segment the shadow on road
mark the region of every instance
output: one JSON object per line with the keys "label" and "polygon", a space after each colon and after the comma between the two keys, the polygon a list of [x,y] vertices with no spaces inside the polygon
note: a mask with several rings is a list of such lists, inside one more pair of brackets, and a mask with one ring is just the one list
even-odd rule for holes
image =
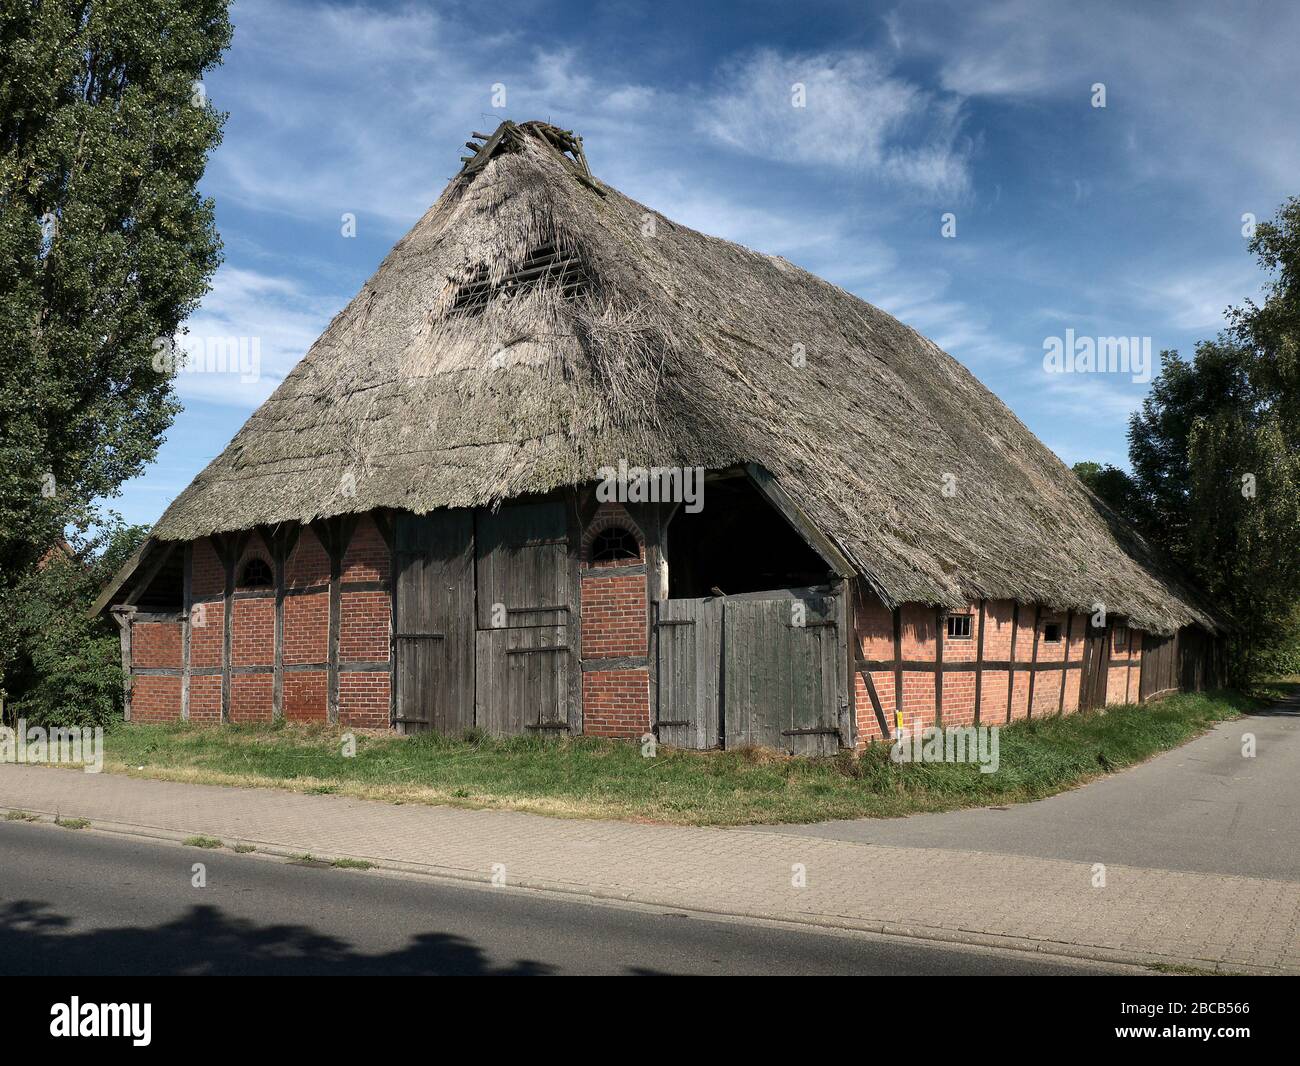
{"label": "shadow on road", "polygon": [[265,925],[226,916],[217,906],[194,905],[184,916],[152,928],[130,927],[73,932],[72,920],[39,901],[21,900],[0,907],[0,973],[7,975],[330,975],[545,975],[555,968],[535,961],[517,960],[504,966],[493,965],[478,947],[461,937],[433,932],[418,935],[402,950],[379,955],[362,955],[345,942],[302,925]]}

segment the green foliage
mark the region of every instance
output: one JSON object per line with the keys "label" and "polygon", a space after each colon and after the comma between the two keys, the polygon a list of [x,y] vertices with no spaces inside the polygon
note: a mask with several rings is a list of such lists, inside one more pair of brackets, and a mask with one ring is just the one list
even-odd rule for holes
{"label": "green foliage", "polygon": [[[67,526],[92,522],[92,500],[111,496],[152,458],[177,407],[171,389],[172,366],[156,358],[155,340],[171,337],[198,304],[221,257],[212,203],[196,191],[210,152],[219,141],[224,118],[196,90],[196,83],[219,62],[231,36],[226,0],[46,0],[0,4],[0,337],[0,606],[0,616],[11,611],[14,585],[54,546]],[[15,647],[0,643],[0,673],[12,669]]]}
{"label": "green foliage", "polygon": [[109,725],[121,718],[123,683],[119,634],[112,620],[87,617],[87,608],[114,573],[144,540],[146,529],[115,522],[89,538],[83,538],[53,551],[18,582],[13,590],[11,611],[0,622],[16,652],[7,675],[9,718],[24,717],[33,725]]}
{"label": "green foliage", "polygon": [[1199,343],[1190,362],[1171,350],[1161,354],[1161,369],[1128,431],[1132,474],[1093,463],[1077,464],[1076,473],[1208,593],[1212,607],[1232,624],[1229,662],[1241,684],[1298,664],[1300,641],[1300,200],[1290,199],[1272,221],[1259,225],[1250,246],[1269,276],[1262,305],[1250,301],[1228,313],[1228,329],[1215,340]]}
{"label": "green foliage", "polygon": [[1109,464],[1104,465],[1093,462],[1078,462],[1072,468],[1073,472],[1104,502],[1118,515],[1136,524],[1140,516],[1140,503],[1135,485],[1129,475],[1121,469]]}

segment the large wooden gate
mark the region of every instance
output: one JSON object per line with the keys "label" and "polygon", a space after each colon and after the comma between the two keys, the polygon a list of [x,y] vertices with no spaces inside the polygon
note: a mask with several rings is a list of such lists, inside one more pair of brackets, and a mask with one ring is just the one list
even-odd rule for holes
{"label": "large wooden gate", "polygon": [[840,694],[845,682],[839,637],[839,597],[832,593],[793,590],[736,597],[664,601],[658,606],[657,635],[658,728],[661,742],[687,747],[759,745],[802,755],[834,754],[841,741]]}
{"label": "large wooden gate", "polygon": [[396,724],[401,732],[458,732],[474,725],[474,590],[473,516],[471,511],[457,510],[420,515],[398,512],[395,533],[396,582],[394,639]]}
{"label": "large wooden gate", "polygon": [[561,501],[503,506],[497,513],[479,512],[476,534],[477,579],[478,583],[476,720],[479,727],[493,733],[512,734],[531,730],[569,730],[574,713],[573,672],[578,669],[568,534],[566,512]]}

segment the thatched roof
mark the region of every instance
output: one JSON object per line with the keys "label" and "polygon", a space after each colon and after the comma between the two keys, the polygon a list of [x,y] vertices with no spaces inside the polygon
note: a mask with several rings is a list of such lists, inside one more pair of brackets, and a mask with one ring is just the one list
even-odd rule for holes
{"label": "thatched roof", "polygon": [[[1212,624],[1189,594],[1158,575],[1146,549],[996,397],[932,342],[875,307],[785,261],[680,226],[590,177],[578,141],[541,123],[507,124],[477,153],[226,448],[167,509],[154,536],[172,540],[387,507],[415,510],[492,505],[511,497],[595,481],[597,467],[618,463],[727,467],[744,461],[765,467],[803,512],[836,542],[886,603],[962,604],[986,596],[1089,611],[1096,600],[1145,629],[1166,632],[1190,622]],[[955,495],[945,495],[945,474],[955,475]]]}

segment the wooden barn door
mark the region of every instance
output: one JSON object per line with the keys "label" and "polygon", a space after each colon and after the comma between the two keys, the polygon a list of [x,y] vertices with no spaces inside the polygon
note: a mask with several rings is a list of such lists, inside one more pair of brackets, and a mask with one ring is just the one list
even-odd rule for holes
{"label": "wooden barn door", "polygon": [[813,595],[790,599],[728,599],[724,615],[723,660],[726,747],[731,748],[752,744],[781,750],[800,755],[832,755],[839,747],[837,600],[833,595]]}
{"label": "wooden barn door", "polygon": [[394,633],[396,721],[400,732],[456,732],[474,725],[474,582],[473,517],[470,511],[438,511],[424,516],[399,511],[396,519],[395,538],[396,579]]}
{"label": "wooden barn door", "polygon": [[1144,633],[1140,677],[1140,700],[1144,702],[1151,697],[1177,688],[1177,639],[1175,634],[1163,635]]}
{"label": "wooden barn door", "polygon": [[660,604],[657,629],[658,736],[664,744],[696,748],[762,746],[805,755],[833,755],[840,745],[840,695],[845,683],[837,631],[839,606],[837,595],[794,590],[720,598],[668,600]]}
{"label": "wooden barn door", "polygon": [[1108,683],[1111,640],[1109,626],[1096,628],[1089,623],[1086,628],[1084,647],[1079,706],[1081,710],[1104,707],[1106,703]]}
{"label": "wooden barn door", "polygon": [[490,733],[503,734],[569,729],[572,709],[571,672],[579,669],[573,641],[576,636],[566,511],[562,502],[505,505],[496,513],[479,511],[476,537],[478,597],[476,648],[477,672],[477,725]]}
{"label": "wooden barn door", "polygon": [[719,746],[721,714],[723,599],[712,597],[703,599],[677,599],[664,601],[658,605],[657,636],[658,736],[660,743],[678,747],[704,749]]}

